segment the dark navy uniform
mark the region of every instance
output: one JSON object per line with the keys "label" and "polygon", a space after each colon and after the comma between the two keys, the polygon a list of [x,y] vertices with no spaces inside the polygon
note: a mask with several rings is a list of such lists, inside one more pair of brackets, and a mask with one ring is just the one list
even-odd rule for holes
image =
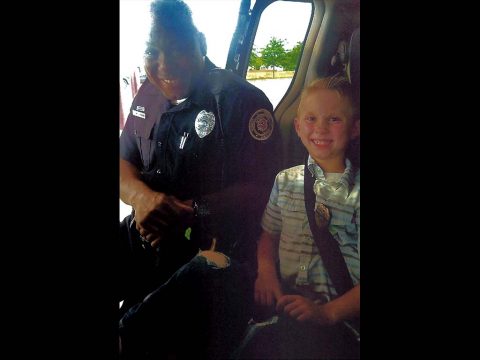
{"label": "dark navy uniform", "polygon": [[[213,64],[207,60],[205,73],[198,86],[185,101],[173,107],[153,85],[146,80],[135,99],[121,137],[121,158],[131,162],[141,170],[144,181],[154,190],[175,196],[180,199],[209,199],[207,195],[238,186],[223,198],[210,196],[212,207],[206,202],[206,208],[211,207],[212,213],[208,218],[214,222],[213,229],[192,229],[192,240],[202,247],[202,241],[199,237],[206,231],[213,231],[218,240],[216,249],[243,261],[249,258],[247,247],[236,249],[241,243],[245,243],[255,233],[248,233],[247,211],[259,216],[253,222],[258,223],[266,203],[245,203],[250,199],[260,200],[262,195],[269,193],[279,167],[281,153],[279,131],[271,115],[272,106],[267,97],[260,90],[239,77],[225,70],[215,69]],[[180,229],[178,233],[182,238],[186,229]],[[218,106],[213,92],[218,92]],[[214,213],[219,205],[222,211]]]}
{"label": "dark navy uniform", "polygon": [[[147,79],[143,84],[134,100],[120,140],[120,157],[136,166],[141,172],[143,180],[154,190],[174,196],[182,200],[193,199],[201,205],[203,212],[191,228],[190,239],[185,236],[187,225],[173,229],[167,239],[163,239],[158,254],[143,249],[129,217],[122,224],[122,264],[125,272],[124,277],[131,287],[122,294],[129,306],[160,286],[173,272],[192,258],[200,248],[207,249],[213,236],[217,239],[216,250],[224,253],[242,267],[229,269],[249,273],[247,283],[251,291],[255,277],[256,256],[256,241],[260,234],[260,220],[276,175],[280,169],[281,159],[280,131],[272,116],[272,105],[263,92],[235,74],[217,68],[206,58],[205,71],[189,98],[174,107]],[[140,312],[131,309],[126,316],[132,319]],[[249,294],[252,298],[240,299],[246,303],[253,299],[253,294]]]}

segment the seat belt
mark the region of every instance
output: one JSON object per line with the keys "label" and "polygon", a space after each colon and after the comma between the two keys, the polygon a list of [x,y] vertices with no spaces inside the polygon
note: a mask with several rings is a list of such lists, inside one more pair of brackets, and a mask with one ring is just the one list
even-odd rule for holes
{"label": "seat belt", "polygon": [[[351,278],[344,258],[340,250],[338,243],[331,234],[328,228],[330,220],[329,210],[323,203],[315,210],[315,194],[313,190],[315,176],[311,174],[308,168],[308,153],[307,155],[304,167],[304,193],[306,210],[310,228],[319,251],[321,258],[337,292],[338,296],[342,295],[353,287],[353,282]],[[315,211],[321,219],[322,217],[321,226],[317,226],[315,219]]]}

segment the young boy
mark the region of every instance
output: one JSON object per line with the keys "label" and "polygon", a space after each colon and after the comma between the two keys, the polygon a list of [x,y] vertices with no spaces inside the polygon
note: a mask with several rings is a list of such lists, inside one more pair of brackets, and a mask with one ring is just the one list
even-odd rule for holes
{"label": "young boy", "polygon": [[[278,341],[275,357],[307,358],[312,357],[343,357],[352,356],[342,338],[335,330],[346,320],[358,318],[360,313],[360,224],[360,173],[347,154],[351,142],[359,137],[360,130],[359,107],[348,80],[340,75],[313,81],[303,92],[295,120],[295,130],[309,153],[307,169],[303,164],[281,171],[277,176],[262,221],[263,232],[258,243],[258,273],[255,285],[255,302],[265,307],[275,307],[282,324],[283,334]],[[304,176],[315,176],[314,190],[317,204],[322,203],[328,208],[331,218],[328,229],[338,243],[354,285],[352,289],[338,297],[322,261],[322,256],[312,236],[305,208],[304,191]],[[280,278],[276,275],[279,262]]]}

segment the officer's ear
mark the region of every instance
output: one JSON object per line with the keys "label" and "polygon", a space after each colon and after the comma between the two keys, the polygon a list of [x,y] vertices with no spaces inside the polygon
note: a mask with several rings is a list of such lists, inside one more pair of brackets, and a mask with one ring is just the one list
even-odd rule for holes
{"label": "officer's ear", "polygon": [[207,47],[205,35],[201,32],[198,32],[197,34],[199,42],[200,48],[200,50],[202,54],[202,56],[206,56],[207,51]]}

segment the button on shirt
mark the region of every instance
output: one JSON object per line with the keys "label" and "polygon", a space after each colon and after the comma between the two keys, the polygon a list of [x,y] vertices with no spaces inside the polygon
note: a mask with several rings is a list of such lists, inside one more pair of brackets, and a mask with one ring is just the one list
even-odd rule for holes
{"label": "button on shirt", "polygon": [[[277,176],[266,208],[262,220],[262,228],[272,235],[280,237],[279,248],[280,271],[282,282],[290,288],[301,287],[307,285],[316,293],[320,293],[332,298],[336,297],[336,292],[323,264],[322,260],[310,229],[306,212],[303,187],[304,181],[304,165],[299,165],[280,172]],[[315,176],[314,191],[316,195],[316,203],[321,202],[329,208],[331,216],[329,231],[338,242],[354,284],[360,283],[360,170],[353,174],[353,168],[351,162],[347,159],[345,172],[338,177],[326,176],[310,156],[308,162],[308,171]]]}

